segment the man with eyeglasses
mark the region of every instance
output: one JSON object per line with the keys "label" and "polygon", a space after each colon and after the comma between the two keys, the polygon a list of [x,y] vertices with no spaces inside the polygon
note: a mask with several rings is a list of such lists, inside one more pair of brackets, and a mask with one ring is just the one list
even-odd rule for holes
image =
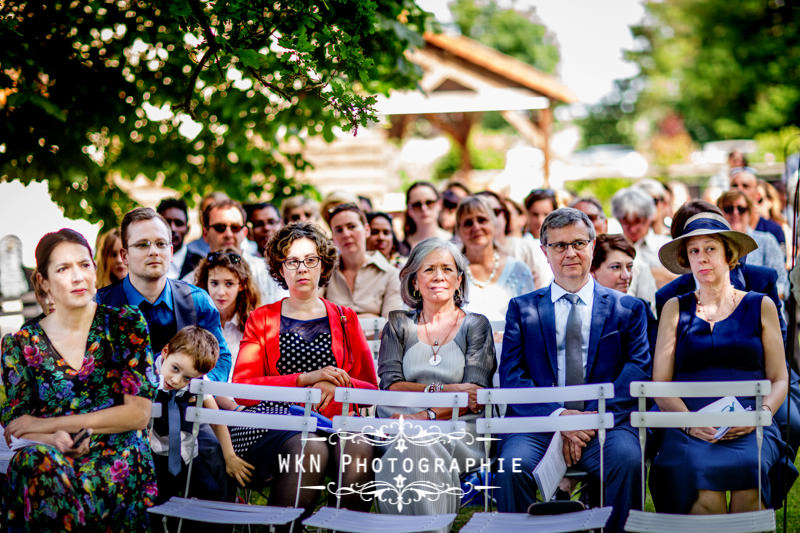
{"label": "man with eyeglasses", "polygon": [[[96,296],[97,303],[118,307],[132,304],[140,309],[147,323],[154,355],[158,354],[177,331],[186,326],[194,325],[212,332],[219,344],[219,356],[215,367],[207,375],[210,380],[227,382],[231,367],[231,356],[221,330],[219,313],[209,295],[201,289],[183,281],[167,278],[167,271],[172,257],[171,230],[169,223],[151,208],[136,208],[125,215],[121,223],[122,257],[128,267],[128,275],[121,281],[99,290]],[[231,492],[220,445],[210,428],[206,425],[201,427],[198,441],[199,456],[193,466],[193,496],[219,500],[229,500]]]}
{"label": "man with eyeglasses", "polygon": [[206,292],[185,282],[167,278],[167,271],[172,257],[171,232],[168,222],[151,208],[136,208],[125,215],[121,225],[122,257],[128,268],[128,275],[121,281],[99,290],[96,297],[98,303],[114,306],[131,305],[139,307],[148,323],[151,345],[154,354],[158,354],[174,334],[180,329],[189,325],[196,325],[208,330],[216,337],[220,345],[220,356],[214,369],[208,374],[209,378],[218,381],[226,381],[230,371],[231,358],[220,327],[219,313]]}
{"label": "man with eyeglasses", "polygon": [[[730,174],[730,187],[741,191],[747,195],[755,205],[761,204],[764,200],[758,188],[758,179],[755,170],[749,167],[740,167],[731,169]],[[786,244],[785,236],[780,225],[773,221],[760,216],[755,220],[751,220],[751,224],[756,223],[753,227],[755,230],[770,233],[775,237],[785,254]]]}
{"label": "man with eyeglasses", "polygon": [[652,224],[657,212],[656,204],[651,196],[641,188],[634,186],[618,190],[611,199],[612,214],[619,222],[626,238],[634,245],[636,252],[632,281],[628,294],[649,301],[653,310],[656,290],[678,277],[664,268],[658,257],[658,250],[671,239],[667,236],[656,234],[652,229]]}
{"label": "man with eyeglasses", "polygon": [[[209,244],[210,252],[218,252],[228,248],[242,250],[242,244],[249,230],[245,225],[245,213],[241,204],[232,200],[224,200],[210,204],[203,214],[203,237]],[[265,260],[242,251],[242,257],[249,266],[251,277],[260,293],[262,305],[272,303],[288,295],[270,275]],[[190,283],[194,283],[198,269],[196,268],[181,279]],[[192,258],[196,265],[201,258]]]}
{"label": "man with eyeglasses", "polygon": [[[594,226],[585,214],[573,208],[562,208],[549,213],[541,227],[540,239],[555,278],[549,286],[511,300],[508,307],[499,371],[501,387],[547,387],[614,382],[615,398],[607,403],[607,410],[615,415],[615,427],[607,431],[605,446],[605,501],[614,507],[607,526],[607,531],[621,531],[630,508],[637,506],[641,488],[639,459],[640,451],[637,433],[629,424],[630,413],[637,405],[629,393],[630,381],[649,380],[652,372],[652,362],[649,350],[645,304],[638,299],[596,284],[590,274],[595,241]],[[507,436],[500,445],[499,457],[508,465],[516,458],[521,467],[513,472],[509,469],[499,473],[495,481],[499,487],[498,510],[502,512],[524,512],[535,499],[537,485],[532,473],[549,446],[552,434],[532,433]],[[588,472],[594,479],[600,476],[599,443],[594,430],[561,432],[563,443],[562,451],[566,464]],[[509,405],[506,416],[569,416],[597,410],[597,401],[587,402]]]}
{"label": "man with eyeglasses", "polygon": [[597,199],[591,196],[587,196],[577,198],[571,203],[570,207],[577,209],[587,215],[591,221],[595,229],[597,235],[608,233],[608,221],[604,213],[602,205]]}
{"label": "man with eyeglasses", "polygon": [[163,217],[169,224],[171,231],[173,251],[172,259],[169,266],[167,276],[172,279],[179,279],[191,269],[182,272],[187,253],[188,246],[184,246],[184,239],[189,230],[188,219],[188,211],[187,206],[184,200],[177,198],[166,198],[161,201],[156,209],[157,213]]}
{"label": "man with eyeglasses", "polygon": [[266,202],[263,202],[244,206],[248,215],[247,219],[252,231],[252,237],[255,242],[259,256],[266,257],[265,253],[266,245],[275,233],[282,227],[283,223],[279,211],[272,203]]}

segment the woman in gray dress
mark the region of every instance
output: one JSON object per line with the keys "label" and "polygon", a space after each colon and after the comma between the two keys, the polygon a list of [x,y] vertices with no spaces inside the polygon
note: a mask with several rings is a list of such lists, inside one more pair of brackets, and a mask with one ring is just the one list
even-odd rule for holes
{"label": "woman in gray dress", "polygon": [[[418,467],[412,474],[402,471],[404,485],[417,481],[427,481],[442,488],[459,487],[459,475],[481,460],[483,444],[475,440],[475,420],[484,408],[477,403],[477,390],[490,386],[497,366],[490,322],[483,315],[467,312],[461,308],[467,297],[466,260],[453,243],[437,238],[429,238],[419,243],[413,250],[400,274],[402,298],[411,311],[392,311],[383,332],[378,367],[381,388],[395,391],[444,392],[468,392],[470,404],[461,411],[461,418],[467,421],[467,434],[464,438],[422,446],[406,441],[401,445],[390,447],[383,456],[383,468],[376,472],[376,482],[385,481],[397,487],[397,468],[390,468],[390,458],[397,458],[394,464],[399,465],[408,458]],[[386,501],[377,501],[377,508],[384,513],[421,515],[458,512],[458,494],[426,495],[401,507]],[[452,413],[451,409],[441,408],[420,410],[403,408],[391,411],[396,416],[402,415],[407,419],[449,419]],[[447,469],[421,468],[423,464],[434,465],[442,460]],[[382,416],[388,416],[388,412],[378,412]],[[454,458],[458,468],[452,468]]]}

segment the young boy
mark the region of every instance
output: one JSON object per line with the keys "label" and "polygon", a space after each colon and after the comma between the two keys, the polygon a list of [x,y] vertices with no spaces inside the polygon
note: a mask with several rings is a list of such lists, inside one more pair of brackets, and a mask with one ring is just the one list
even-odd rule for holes
{"label": "young boy", "polygon": [[[181,329],[163,348],[154,365],[159,382],[158,392],[155,401],[162,404],[162,416],[154,420],[150,433],[150,442],[154,457],[158,487],[158,503],[165,501],[174,495],[183,495],[188,464],[197,454],[197,446],[192,446],[192,424],[186,421],[186,408],[196,402],[196,396],[188,392],[188,386],[191,379],[203,377],[215,367],[219,351],[218,341],[211,333],[197,326],[188,326]],[[236,456],[227,426],[211,425],[222,449],[227,473],[242,486],[251,479],[253,466]],[[173,438],[180,443],[179,455],[176,455],[170,468],[170,430],[178,432]],[[170,424],[171,401],[178,407],[180,428],[172,428]],[[203,403],[204,408],[219,409],[214,397],[208,396]],[[190,455],[194,447],[194,456]]]}

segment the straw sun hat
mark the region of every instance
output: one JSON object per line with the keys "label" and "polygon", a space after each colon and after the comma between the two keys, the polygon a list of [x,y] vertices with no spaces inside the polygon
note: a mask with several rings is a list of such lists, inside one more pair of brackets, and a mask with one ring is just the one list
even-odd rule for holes
{"label": "straw sun hat", "polygon": [[688,219],[680,236],[661,247],[658,254],[661,262],[668,270],[676,274],[682,274],[691,273],[691,269],[687,266],[683,266],[678,262],[678,258],[688,239],[696,236],[709,235],[718,235],[725,239],[737,249],[740,258],[758,247],[755,241],[747,234],[732,230],[729,224],[722,216],[709,212],[704,212],[695,215]]}

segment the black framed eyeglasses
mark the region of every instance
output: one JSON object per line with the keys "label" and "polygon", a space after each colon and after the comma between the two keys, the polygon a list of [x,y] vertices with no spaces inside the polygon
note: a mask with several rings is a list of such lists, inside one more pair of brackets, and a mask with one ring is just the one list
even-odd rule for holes
{"label": "black framed eyeglasses", "polygon": [[238,264],[242,259],[241,255],[237,254],[233,252],[212,252],[207,255],[207,261],[211,264],[217,264],[229,262],[232,264]]}
{"label": "black framed eyeglasses", "polygon": [[302,263],[307,269],[311,269],[316,267],[320,264],[321,258],[318,256],[308,256],[304,260],[294,259],[286,259],[283,263],[286,268],[290,270],[297,270]]}
{"label": "black framed eyeglasses", "polygon": [[577,251],[584,250],[591,241],[583,239],[579,239],[571,242],[563,242],[547,243],[546,246],[551,249],[559,253],[565,253],[570,246]]}
{"label": "black framed eyeglasses", "polygon": [[555,198],[556,194],[555,195],[555,190],[551,189],[533,189],[528,195],[534,195],[541,198]]}

